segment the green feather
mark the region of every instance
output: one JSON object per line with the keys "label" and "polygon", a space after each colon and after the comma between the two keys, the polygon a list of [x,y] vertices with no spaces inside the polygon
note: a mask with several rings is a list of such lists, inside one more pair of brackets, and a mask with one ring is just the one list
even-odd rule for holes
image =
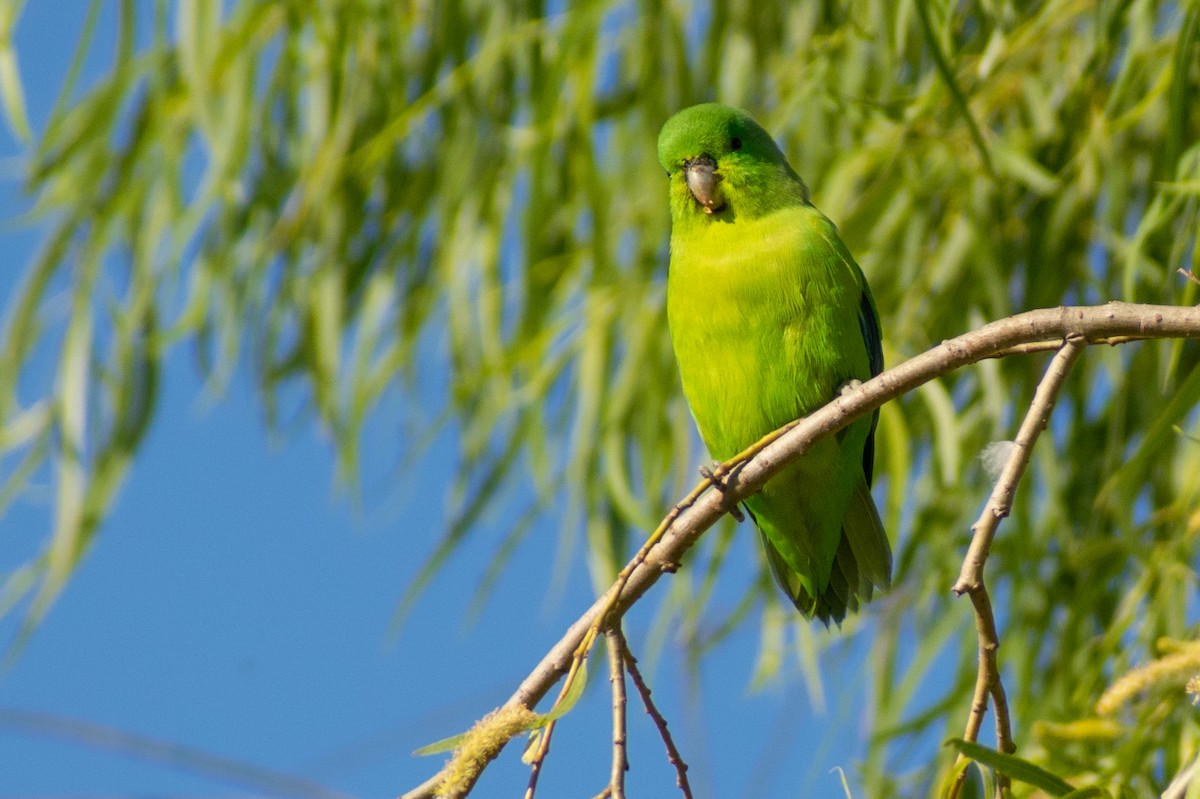
{"label": "green feather", "polygon": [[[874,303],[863,275],[830,222],[809,202],[807,189],[770,136],[743,111],[709,103],[680,111],[664,125],[659,140],[659,158],[669,177],[672,226],[667,315],[685,394],[704,443],[715,458],[728,459],[766,434],[826,404],[850,380],[867,380],[882,369],[881,332]],[[891,582],[891,551],[869,489],[872,471],[877,413],[818,443],[800,460],[788,466],[745,503],[760,531],[768,564],[781,587],[803,614],[836,623]]]}

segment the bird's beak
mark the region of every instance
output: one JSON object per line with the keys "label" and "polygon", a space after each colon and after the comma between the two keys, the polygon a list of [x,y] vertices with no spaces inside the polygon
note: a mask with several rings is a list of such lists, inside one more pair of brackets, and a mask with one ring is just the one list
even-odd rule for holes
{"label": "bird's beak", "polygon": [[707,214],[718,212],[724,208],[725,202],[719,187],[721,176],[715,172],[716,166],[715,160],[709,156],[703,155],[685,162],[684,169],[685,181],[691,193]]}

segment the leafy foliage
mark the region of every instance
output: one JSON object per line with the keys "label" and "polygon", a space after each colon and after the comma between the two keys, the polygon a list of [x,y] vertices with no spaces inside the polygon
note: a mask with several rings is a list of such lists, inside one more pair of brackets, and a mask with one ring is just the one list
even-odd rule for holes
{"label": "leafy foliage", "polygon": [[[1200,251],[1200,8],[1194,0],[908,2],[524,2],[327,0],[123,2],[110,74],[94,87],[69,81],[31,152],[27,180],[47,241],[5,318],[0,348],[0,503],[18,501],[33,477],[54,479],[56,522],[42,558],[9,577],[3,601],[37,621],[89,547],[153,414],[160,364],[170,347],[189,345],[216,389],[243,360],[257,375],[270,419],[315,417],[331,434],[346,478],[353,481],[363,420],[398,387],[409,409],[408,450],[424,445],[429,427],[453,425],[460,443],[456,515],[426,574],[478,528],[481,513],[515,495],[535,495],[499,547],[499,566],[537,519],[560,518],[564,550],[582,533],[595,582],[604,585],[641,535],[685,489],[700,454],[677,385],[662,312],[667,217],[652,144],[661,121],[684,104],[713,99],[746,107],[773,132],[868,274],[881,312],[889,364],[988,319],[1059,302],[1195,302],[1195,289],[1175,277]],[[1100,736],[1051,734],[1094,718],[1093,704],[1114,674],[1153,657],[1157,638],[1193,636],[1199,465],[1193,408],[1200,397],[1200,359],[1194,345],[1140,344],[1085,354],[1070,381],[990,561],[1013,716],[1026,726],[1021,755],[1075,781],[1148,794],[1161,788],[1186,757],[1196,729],[1185,700],[1158,688],[1119,710]],[[905,770],[903,743],[930,731],[956,735],[970,697],[976,645],[966,612],[948,612],[961,548],[988,481],[975,458],[990,440],[1010,437],[1043,367],[1039,356],[986,363],[883,408],[878,487],[897,552],[898,584],[871,628],[876,737],[863,771],[867,796],[928,792],[938,775]],[[780,612],[764,580],[726,620],[705,614],[713,579],[732,533],[720,530],[665,603],[698,655],[762,606],[763,676],[783,669],[796,642],[811,681],[815,651],[828,644]],[[13,129],[27,125],[9,35],[20,3],[0,9],[0,94]],[[916,690],[935,663],[954,673],[931,703]],[[110,43],[94,41],[97,0],[75,64]]]}

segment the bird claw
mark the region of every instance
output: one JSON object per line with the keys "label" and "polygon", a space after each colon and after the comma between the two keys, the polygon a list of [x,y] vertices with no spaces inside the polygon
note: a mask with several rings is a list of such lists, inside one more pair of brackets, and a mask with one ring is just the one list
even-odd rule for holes
{"label": "bird claw", "polygon": [[[699,472],[704,479],[710,480],[715,488],[720,492],[725,493],[727,487],[723,476],[719,478],[713,468],[719,470],[721,463],[714,460],[712,468],[703,464],[699,468]],[[736,504],[728,508],[728,512],[740,523],[746,520],[740,508]]]}
{"label": "bird claw", "polygon": [[856,390],[862,386],[863,382],[860,380],[852,378],[852,379],[846,381],[839,386],[836,392],[837,396],[844,396]]}

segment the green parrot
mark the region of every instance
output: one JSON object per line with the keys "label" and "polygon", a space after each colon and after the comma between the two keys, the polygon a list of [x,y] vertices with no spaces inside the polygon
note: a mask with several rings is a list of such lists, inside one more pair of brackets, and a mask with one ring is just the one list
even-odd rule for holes
{"label": "green parrot", "polygon": [[[685,394],[701,436],[713,457],[726,461],[768,433],[827,404],[844,389],[882,370],[881,331],[874,302],[864,276],[829,220],[810,203],[807,188],[768,133],[743,111],[718,104],[702,104],[680,111],[664,124],[658,142],[659,159],[668,174],[672,224],[667,299],[668,322]],[[780,587],[805,616],[838,623],[872,596],[873,588],[890,586],[892,551],[870,492],[878,411],[820,442],[744,502],[759,531],[768,563]]]}

